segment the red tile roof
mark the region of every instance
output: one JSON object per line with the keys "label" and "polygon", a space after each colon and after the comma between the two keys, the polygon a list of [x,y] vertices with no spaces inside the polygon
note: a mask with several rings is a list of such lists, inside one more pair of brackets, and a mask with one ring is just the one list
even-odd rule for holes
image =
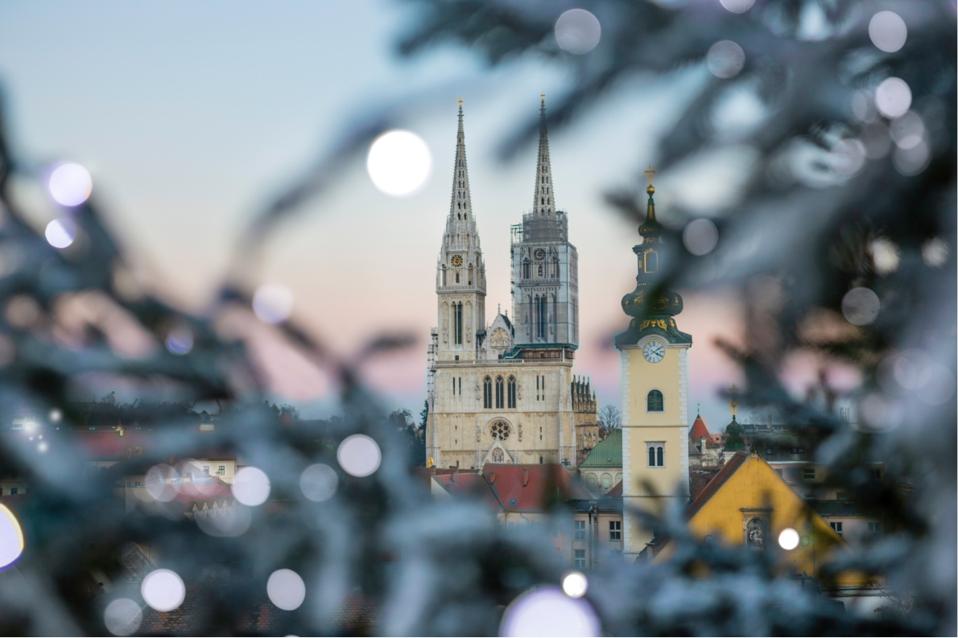
{"label": "red tile roof", "polygon": [[573,499],[588,499],[593,498],[584,487],[574,480],[571,474],[563,466],[556,464],[488,464],[483,467],[482,475],[493,491],[503,510],[508,511],[540,512],[545,510],[551,502]]}
{"label": "red tile roof", "polygon": [[702,439],[710,439],[711,435],[701,415],[697,415],[690,430],[689,437],[692,442],[696,442]]}

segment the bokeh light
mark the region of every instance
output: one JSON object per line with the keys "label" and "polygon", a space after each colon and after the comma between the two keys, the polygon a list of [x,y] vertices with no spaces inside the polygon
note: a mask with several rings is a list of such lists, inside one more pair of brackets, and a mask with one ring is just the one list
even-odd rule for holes
{"label": "bokeh light", "polygon": [[842,313],[848,323],[857,326],[866,326],[875,320],[881,307],[881,301],[871,288],[859,287],[847,291],[842,299]]}
{"label": "bokeh light", "polygon": [[49,411],[48,417],[52,423],[59,423],[62,419],[62,412],[59,408],[54,408]]}
{"label": "bokeh light", "polygon": [[937,237],[928,240],[923,244],[921,249],[922,259],[926,265],[937,268],[942,266],[946,263],[949,252],[948,244],[942,239]]}
{"label": "bokeh light", "polygon": [[430,150],[422,138],[408,130],[392,130],[381,135],[371,144],[367,159],[367,171],[371,180],[376,188],[385,194],[398,197],[411,195],[423,187],[431,172],[432,162]]}
{"label": "bokeh light", "polygon": [[503,615],[499,630],[499,636],[596,636],[601,635],[600,623],[591,605],[585,599],[569,597],[557,587],[542,587],[525,592],[515,599],[507,608]]}
{"label": "bokeh light", "polygon": [[335,494],[338,484],[338,476],[335,470],[327,465],[319,463],[308,466],[300,475],[300,489],[306,498],[315,502],[322,502],[328,500]]}
{"label": "bokeh light", "polygon": [[185,584],[177,573],[169,569],[157,569],[146,575],[141,584],[141,594],[146,604],[156,611],[168,612],[178,608],[183,603],[186,593]]}
{"label": "bokeh light", "polygon": [[204,533],[214,537],[237,537],[242,535],[250,528],[252,521],[252,513],[251,508],[238,503],[228,507],[212,509],[194,517],[197,525]]}
{"label": "bokeh light", "polygon": [[260,505],[266,501],[269,496],[271,488],[269,479],[265,472],[259,468],[250,466],[242,468],[236,473],[231,488],[234,498],[241,504],[252,507]]}
{"label": "bokeh light", "polygon": [[750,9],[754,4],[755,0],[720,0],[721,5],[727,10],[733,13],[737,13],[739,14],[744,13]]}
{"label": "bokeh light", "polygon": [[883,10],[873,15],[869,22],[868,33],[873,45],[884,52],[893,53],[898,51],[905,45],[907,38],[907,26],[904,20],[897,14],[891,11]]}
{"label": "bokeh light", "polygon": [[44,236],[47,242],[54,248],[63,249],[68,247],[73,244],[76,236],[76,226],[71,220],[64,218],[59,218],[50,221],[46,226],[44,232]]}
{"label": "bokeh light", "polygon": [[713,251],[717,244],[719,236],[717,227],[711,220],[702,218],[691,221],[687,224],[682,235],[683,243],[688,251],[692,254],[698,256],[703,256]]}
{"label": "bokeh light", "polygon": [[584,9],[574,8],[563,12],[555,22],[554,31],[557,44],[560,48],[569,53],[577,55],[582,55],[591,51],[598,45],[601,39],[601,24],[594,14]]}
{"label": "bokeh light", "polygon": [[171,466],[166,464],[157,464],[150,468],[147,472],[144,479],[144,487],[148,495],[155,500],[161,502],[168,502],[173,500],[176,496],[179,479],[179,475],[175,469]]}
{"label": "bokeh light", "polygon": [[912,94],[909,85],[899,77],[889,77],[882,81],[878,86],[875,92],[875,103],[879,112],[887,118],[897,118],[908,112],[912,101]]}
{"label": "bokeh light", "polygon": [[890,129],[890,136],[898,147],[904,149],[910,149],[915,147],[922,143],[926,137],[926,131],[923,120],[918,114],[913,111],[909,111],[891,122]]}
{"label": "bokeh light", "polygon": [[341,442],[337,450],[337,461],[345,472],[356,477],[365,477],[371,475],[379,468],[382,458],[380,447],[372,437],[361,434],[355,434],[347,437]]}
{"label": "bokeh light", "polygon": [[166,349],[171,353],[177,355],[184,355],[188,353],[192,350],[194,343],[193,331],[188,326],[183,325],[175,327],[168,332],[165,341]]}
{"label": "bokeh light", "polygon": [[800,540],[800,535],[794,528],[786,528],[781,531],[778,537],[779,546],[786,551],[791,551],[798,547]]}
{"label": "bokeh light", "polygon": [[930,148],[926,142],[922,140],[915,146],[908,148],[897,147],[895,150],[892,157],[893,164],[898,172],[904,176],[908,177],[916,175],[922,172],[929,165],[931,157]]}
{"label": "bokeh light", "polygon": [[582,572],[577,571],[573,571],[566,574],[562,581],[562,590],[568,596],[574,598],[581,598],[586,594],[588,587],[588,581],[586,577]]}
{"label": "bokeh light", "polygon": [[24,551],[25,545],[23,533],[19,521],[11,510],[0,502],[0,569],[7,567],[19,558]]}
{"label": "bokeh light", "polygon": [[709,48],[706,58],[706,64],[709,71],[716,77],[723,79],[728,79],[734,77],[740,73],[745,64],[746,56],[741,46],[735,42],[728,40],[723,40],[715,43]]}
{"label": "bokeh light", "polygon": [[899,267],[900,259],[899,251],[896,245],[891,241],[885,238],[880,238],[870,242],[870,249],[875,267],[876,271],[880,274],[887,274],[895,271]]}
{"label": "bokeh light", "polygon": [[252,305],[254,313],[261,321],[271,324],[278,324],[288,319],[292,311],[294,300],[293,294],[287,287],[276,284],[265,284],[258,287],[254,294]]}
{"label": "bokeh light", "polygon": [[104,625],[111,634],[118,636],[127,636],[136,633],[141,624],[143,616],[141,606],[135,601],[128,598],[119,598],[110,602],[106,607],[103,614]]}
{"label": "bokeh light", "polygon": [[280,569],[273,572],[269,577],[267,583],[267,594],[271,602],[280,609],[290,611],[297,609],[303,604],[306,594],[305,583],[300,575],[291,569]]}
{"label": "bokeh light", "polygon": [[69,207],[79,206],[89,198],[92,192],[92,178],[88,170],[81,165],[73,162],[64,162],[56,166],[50,173],[47,184],[50,195],[58,204]]}
{"label": "bokeh light", "polygon": [[857,287],[850,290],[844,295],[841,306],[843,315],[848,322],[857,326],[863,326],[872,323],[878,316],[880,309],[880,299],[874,291],[865,287]]}

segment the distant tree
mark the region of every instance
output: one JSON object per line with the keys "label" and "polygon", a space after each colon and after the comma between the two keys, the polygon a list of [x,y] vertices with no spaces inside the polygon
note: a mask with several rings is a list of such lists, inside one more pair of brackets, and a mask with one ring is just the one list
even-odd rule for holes
{"label": "distant tree", "polygon": [[602,428],[608,431],[622,427],[621,426],[621,411],[616,407],[612,405],[606,405],[601,410],[599,416],[599,422]]}
{"label": "distant tree", "polygon": [[420,421],[419,425],[422,430],[425,430],[426,425],[429,411],[428,404],[428,400],[424,400],[423,407],[420,413]]}

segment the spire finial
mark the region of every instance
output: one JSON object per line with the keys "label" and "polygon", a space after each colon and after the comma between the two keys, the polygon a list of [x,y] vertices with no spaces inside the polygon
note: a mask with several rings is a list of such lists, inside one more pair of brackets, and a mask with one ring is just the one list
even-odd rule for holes
{"label": "spire finial", "polygon": [[736,385],[731,385],[731,397],[729,403],[729,407],[733,422],[736,419],[738,403],[737,400],[737,394],[738,390]]}
{"label": "spire finial", "polygon": [[700,402],[698,402],[697,405],[697,417],[700,416]]}
{"label": "spire finial", "polygon": [[648,184],[646,191],[651,196],[656,191],[653,184],[654,178],[656,174],[656,170],[650,165],[644,172],[647,178]]}
{"label": "spire finial", "polygon": [[458,108],[458,123],[456,153],[453,175],[453,184],[449,220],[463,221],[472,220],[471,200],[468,177],[466,158],[464,128],[463,101],[461,97],[457,100]]}
{"label": "spire finial", "polygon": [[536,215],[555,215],[554,193],[552,188],[551,167],[546,119],[545,94],[540,92],[540,113],[539,142],[533,212]]}
{"label": "spire finial", "polygon": [[648,196],[646,217],[639,229],[640,234],[645,238],[651,239],[659,233],[659,229],[656,218],[654,198],[655,189],[653,182],[656,172],[654,168],[650,165],[644,172],[647,178],[648,184],[646,190]]}

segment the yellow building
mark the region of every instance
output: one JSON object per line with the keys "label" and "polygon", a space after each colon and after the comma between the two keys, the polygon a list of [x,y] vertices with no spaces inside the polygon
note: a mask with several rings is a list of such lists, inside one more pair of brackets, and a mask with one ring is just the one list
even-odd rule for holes
{"label": "yellow building", "polygon": [[[668,251],[661,239],[661,228],[656,219],[652,180],[655,171],[646,171],[649,178],[647,214],[639,229],[643,241],[632,249],[637,257],[636,288],[622,298],[623,311],[632,318],[627,330],[616,337],[615,346],[620,352],[622,381],[623,511],[635,508],[659,514],[668,506],[684,507],[687,502],[689,485],[687,388],[688,384],[688,351],[692,344],[691,336],[678,330],[674,317],[682,311],[683,303],[679,293],[661,289],[660,260],[664,259]],[[634,517],[627,516],[624,521],[624,555],[636,558],[652,539],[652,531],[642,528]]]}

